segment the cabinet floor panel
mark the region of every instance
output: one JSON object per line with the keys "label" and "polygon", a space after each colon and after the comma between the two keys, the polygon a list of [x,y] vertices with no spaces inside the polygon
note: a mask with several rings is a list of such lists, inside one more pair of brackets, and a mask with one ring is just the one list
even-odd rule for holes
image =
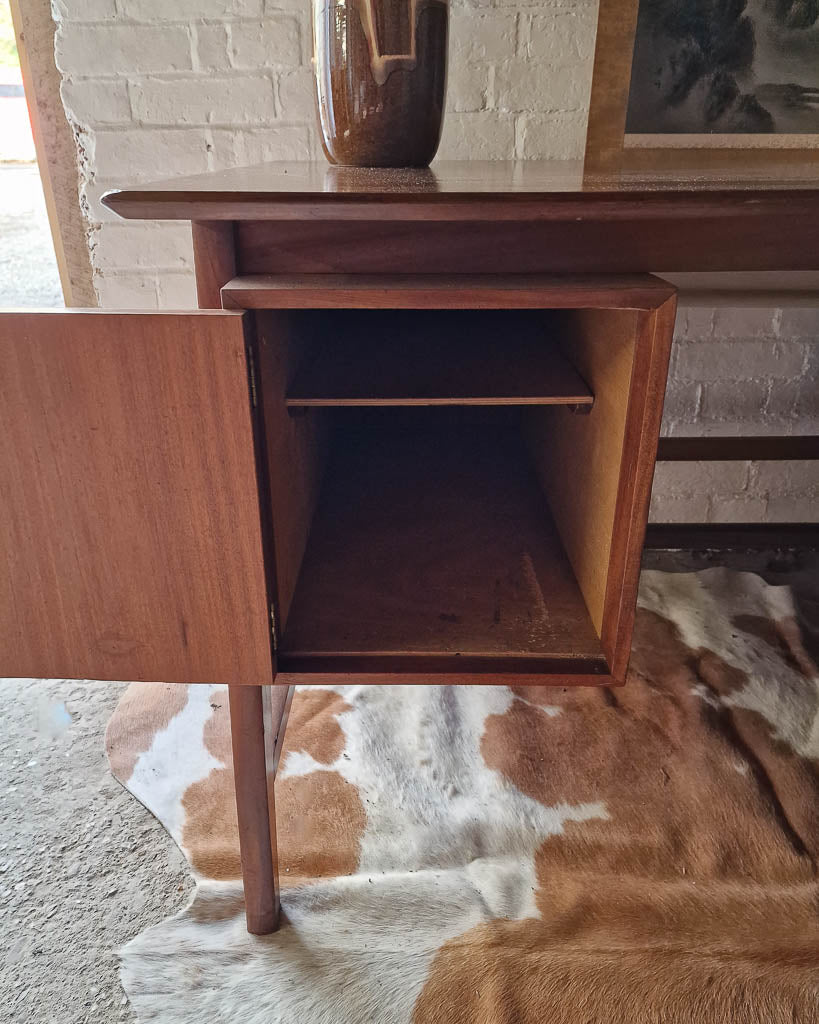
{"label": "cabinet floor panel", "polygon": [[428,669],[443,655],[450,671],[454,659],[509,659],[530,663],[533,671],[548,671],[548,662],[576,664],[575,671],[605,672],[600,644],[517,428],[501,423],[449,427],[446,431],[375,429],[340,430],[336,438],[279,653],[280,669],[310,670],[313,660],[326,668],[333,656],[361,665],[366,658],[406,661],[416,655]]}

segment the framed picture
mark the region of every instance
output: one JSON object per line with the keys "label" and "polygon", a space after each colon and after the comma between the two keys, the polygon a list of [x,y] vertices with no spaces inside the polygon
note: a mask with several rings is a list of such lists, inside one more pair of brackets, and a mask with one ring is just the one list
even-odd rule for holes
{"label": "framed picture", "polygon": [[675,168],[784,167],[813,158],[819,178],[819,0],[600,0],[586,155],[586,170],[593,172],[615,168],[638,171]]}

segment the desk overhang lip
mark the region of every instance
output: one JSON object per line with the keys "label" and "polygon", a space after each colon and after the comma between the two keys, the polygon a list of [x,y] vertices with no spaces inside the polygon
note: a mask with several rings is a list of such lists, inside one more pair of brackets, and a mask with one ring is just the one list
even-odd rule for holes
{"label": "desk overhang lip", "polygon": [[741,215],[751,218],[770,216],[806,217],[814,219],[819,230],[819,182],[816,187],[786,187],[775,189],[737,188],[554,192],[447,192],[427,194],[365,193],[299,193],[205,190],[178,191],[151,187],[108,190],[101,198],[102,205],[124,219],[170,219],[198,221],[488,221],[594,222],[687,220],[705,217],[725,219]]}

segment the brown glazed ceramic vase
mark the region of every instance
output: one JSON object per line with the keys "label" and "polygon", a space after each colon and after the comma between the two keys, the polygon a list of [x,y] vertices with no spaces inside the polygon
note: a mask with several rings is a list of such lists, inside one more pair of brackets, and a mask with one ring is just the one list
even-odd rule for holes
{"label": "brown glazed ceramic vase", "polygon": [[313,0],[314,66],[322,140],[326,156],[332,163],[351,166],[426,167],[434,157],[440,138],[445,97],[448,29],[448,0]]}

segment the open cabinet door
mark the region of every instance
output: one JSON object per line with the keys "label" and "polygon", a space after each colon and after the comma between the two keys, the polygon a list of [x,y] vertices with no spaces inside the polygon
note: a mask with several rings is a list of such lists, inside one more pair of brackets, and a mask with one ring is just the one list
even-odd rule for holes
{"label": "open cabinet door", "polygon": [[273,666],[247,357],[249,327],[243,315],[229,312],[153,313],[65,312],[0,314],[0,675],[260,685],[272,682]]}

